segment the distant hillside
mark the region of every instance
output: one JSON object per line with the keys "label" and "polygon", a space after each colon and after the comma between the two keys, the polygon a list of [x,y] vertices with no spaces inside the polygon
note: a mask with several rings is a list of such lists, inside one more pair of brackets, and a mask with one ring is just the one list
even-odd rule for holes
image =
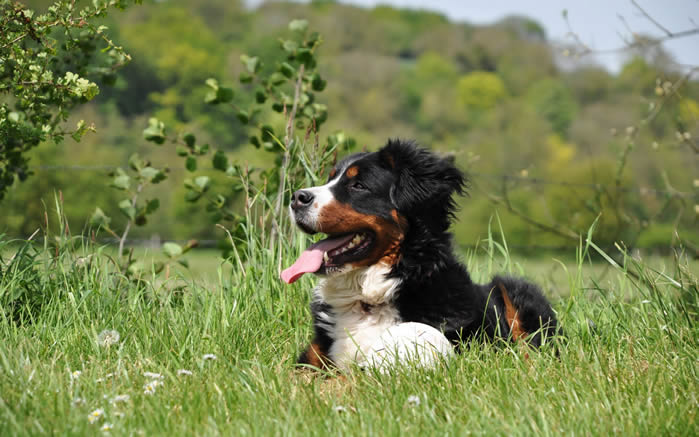
{"label": "distant hillside", "polygon": [[[472,195],[464,201],[456,231],[459,244],[473,244],[487,233],[489,220],[497,210],[512,246],[565,246],[572,242],[531,222],[561,223],[578,232],[585,232],[603,207],[598,237],[607,243],[618,238],[632,238],[639,246],[669,245],[676,224],[688,240],[699,246],[696,205],[698,201],[696,139],[699,135],[699,83],[692,79],[683,87],[682,98],[664,99],[662,111],[645,125],[641,123],[659,97],[656,87],[677,81],[683,74],[657,56],[650,59],[631,56],[618,76],[582,63],[574,71],[559,70],[544,28],[526,17],[508,17],[489,27],[452,22],[437,13],[381,7],[365,9],[330,2],[298,3],[268,3],[250,12],[238,1],[175,1],[149,2],[112,15],[105,25],[133,57],[113,87],[102,86],[101,94],[75,118],[95,121],[98,131],[77,143],[37,148],[32,162],[37,174],[30,181],[15,187],[3,204],[7,216],[0,225],[0,232],[24,237],[42,224],[44,203],[51,204],[54,190],[63,190],[71,225],[80,229],[96,204],[105,205],[115,196],[98,166],[122,165],[133,151],[148,153],[153,161],[169,163],[173,171],[167,185],[160,187],[162,203],[155,225],[139,229],[133,236],[144,238],[156,233],[165,238],[211,237],[216,232],[206,215],[183,202],[181,162],[167,145],[155,150],[144,144],[141,133],[149,116],[157,116],[169,125],[195,132],[203,141],[224,150],[234,159],[264,166],[269,156],[247,144],[248,133],[229,111],[204,104],[205,80],[211,76],[238,87],[241,53],[270,58],[291,18],[304,18],[324,37],[320,54],[321,70],[329,85],[319,98],[330,110],[321,137],[340,130],[357,139],[359,147],[377,148],[390,137],[414,138],[422,145],[453,154],[458,164],[472,174]],[[620,159],[628,160],[622,172],[618,173]],[[40,7],[51,2],[29,2]],[[519,213],[508,213],[507,203]],[[89,168],[59,169],[64,166]]]}

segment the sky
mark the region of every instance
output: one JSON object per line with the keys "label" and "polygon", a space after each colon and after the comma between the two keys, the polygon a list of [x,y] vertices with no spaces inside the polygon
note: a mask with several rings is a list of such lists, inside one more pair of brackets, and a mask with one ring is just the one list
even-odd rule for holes
{"label": "sky", "polygon": [[[538,21],[546,30],[549,41],[573,42],[567,35],[569,31],[561,12],[566,9],[571,27],[584,43],[596,50],[614,49],[625,46],[622,37],[629,37],[629,31],[619,16],[623,17],[629,28],[634,32],[660,37],[665,34],[640,13],[630,0],[445,0],[438,1],[419,0],[340,0],[344,3],[367,7],[372,7],[380,4],[400,7],[435,10],[442,13],[454,21],[463,21],[475,24],[490,24],[508,15],[525,15]],[[639,5],[661,25],[673,33],[699,27],[699,0],[636,0]],[[699,66],[699,33],[694,35],[669,41],[663,45],[680,64]],[[612,71],[618,71],[624,59],[623,55],[610,54],[596,57],[597,61]],[[265,0],[247,0],[248,5],[254,7]]]}

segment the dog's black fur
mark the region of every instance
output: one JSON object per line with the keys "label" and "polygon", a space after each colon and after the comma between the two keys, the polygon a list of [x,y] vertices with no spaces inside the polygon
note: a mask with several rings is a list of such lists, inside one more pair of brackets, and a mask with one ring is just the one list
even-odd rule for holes
{"label": "dog's black fur", "polygon": [[[392,300],[402,322],[420,322],[440,329],[455,346],[482,334],[489,338],[522,339],[536,347],[556,333],[558,324],[551,306],[536,285],[518,278],[497,276],[486,284],[474,284],[465,267],[455,255],[449,230],[456,208],[454,195],[463,195],[468,184],[464,174],[450,161],[406,141],[390,140],[379,152],[352,155],[338,164],[330,179],[340,178],[332,188],[334,198],[345,207],[362,214],[397,222],[402,232],[396,256],[392,256],[389,276],[400,280],[400,285]],[[326,321],[320,320],[320,314],[333,314],[333,307],[316,298],[311,307],[314,318],[315,336],[310,346],[299,356],[299,362],[318,365],[318,356],[325,359],[334,341]],[[350,165],[358,169],[358,175],[351,178],[336,172],[344,172]],[[355,186],[362,186],[365,190],[356,190]]]}

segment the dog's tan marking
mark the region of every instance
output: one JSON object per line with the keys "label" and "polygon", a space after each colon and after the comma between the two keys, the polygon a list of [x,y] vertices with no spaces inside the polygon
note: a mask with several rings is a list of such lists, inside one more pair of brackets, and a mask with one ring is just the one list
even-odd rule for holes
{"label": "dog's tan marking", "polygon": [[502,283],[497,283],[504,301],[506,321],[507,321],[513,340],[518,340],[527,336],[528,334],[521,326],[521,322],[518,316],[518,312],[512,303],[506,289]]}
{"label": "dog's tan marking", "polygon": [[363,214],[353,209],[349,204],[333,201],[324,206],[319,214],[318,223],[319,231],[328,234],[337,235],[370,230],[374,235],[375,240],[373,248],[364,259],[351,263],[354,267],[369,266],[381,261],[385,264],[391,265],[398,261],[400,245],[404,237],[404,224],[396,212],[399,219],[395,221],[372,215]]}
{"label": "dog's tan marking", "polygon": [[311,365],[321,369],[327,368],[328,364],[328,359],[321,349],[319,345],[315,343],[311,343],[306,351],[306,361]]}

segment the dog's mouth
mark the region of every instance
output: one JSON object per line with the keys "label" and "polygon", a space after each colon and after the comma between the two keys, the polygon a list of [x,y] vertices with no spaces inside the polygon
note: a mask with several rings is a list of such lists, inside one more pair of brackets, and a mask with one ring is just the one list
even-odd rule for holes
{"label": "dog's mouth", "polygon": [[345,234],[335,234],[312,245],[301,254],[294,264],[283,271],[280,277],[287,283],[292,283],[306,273],[329,274],[340,270],[345,264],[363,259],[369,253],[375,239],[371,232],[361,231]]}

